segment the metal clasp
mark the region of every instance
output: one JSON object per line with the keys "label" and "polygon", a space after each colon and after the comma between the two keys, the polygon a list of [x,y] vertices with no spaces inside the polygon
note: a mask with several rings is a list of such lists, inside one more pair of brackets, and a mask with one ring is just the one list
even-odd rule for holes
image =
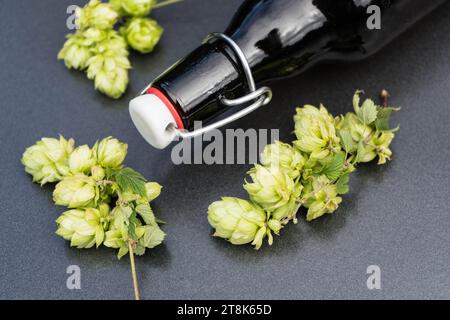
{"label": "metal clasp", "polygon": [[204,127],[193,131],[181,130],[174,127],[178,136],[182,138],[192,138],[203,134],[214,129],[222,127],[247,115],[260,107],[268,104],[272,98],[272,90],[266,86],[256,89],[255,82],[247,59],[245,55],[238,45],[229,37],[221,33],[211,33],[204,39],[204,44],[217,39],[225,42],[234,53],[245,75],[250,92],[242,97],[231,99],[221,98],[220,101],[224,106],[232,107],[246,104],[254,101],[250,105],[227,117]]}

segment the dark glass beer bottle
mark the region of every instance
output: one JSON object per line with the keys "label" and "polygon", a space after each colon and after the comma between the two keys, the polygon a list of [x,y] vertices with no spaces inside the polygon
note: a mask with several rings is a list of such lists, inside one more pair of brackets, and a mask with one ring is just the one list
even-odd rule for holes
{"label": "dark glass beer bottle", "polygon": [[[317,63],[327,60],[356,60],[364,58],[376,52],[407,28],[446,0],[427,1],[423,0],[247,0],[241,6],[224,33],[230,39],[238,46],[243,54],[257,85],[269,80],[294,75]],[[177,134],[192,130],[194,121],[202,121],[207,123],[231,106],[223,104],[225,98],[230,100],[245,96],[252,90],[246,75],[242,60],[232,46],[220,37],[204,43],[184,58],[177,62],[148,86],[141,95],[130,102],[130,112],[135,125],[146,140],[156,148],[163,148],[169,144]]]}

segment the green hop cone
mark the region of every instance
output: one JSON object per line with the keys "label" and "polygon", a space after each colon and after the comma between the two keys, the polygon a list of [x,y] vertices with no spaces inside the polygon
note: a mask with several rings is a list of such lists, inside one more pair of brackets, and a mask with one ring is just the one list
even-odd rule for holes
{"label": "green hop cone", "polygon": [[336,124],[336,128],[341,131],[346,131],[350,133],[352,139],[357,143],[361,141],[365,141],[371,137],[374,131],[370,126],[366,125],[353,113],[349,112],[344,116],[337,118]]}
{"label": "green hop cone", "polygon": [[102,204],[99,208],[75,209],[64,212],[56,221],[58,227],[56,234],[71,242],[70,245],[78,248],[90,248],[94,246],[98,247],[103,241],[105,237],[105,230],[108,225],[108,220],[109,208],[107,204]]}
{"label": "green hop cone", "polygon": [[148,15],[153,7],[156,5],[157,1],[155,0],[122,0],[121,3],[122,8],[125,12],[127,14],[133,16],[140,17]]}
{"label": "green hop cone", "polygon": [[253,203],[237,198],[227,197],[223,197],[222,200],[212,203],[208,209],[208,220],[210,224],[215,230],[214,236],[223,238],[228,240],[233,244],[238,245],[252,243],[258,249],[259,249],[265,236],[270,233],[266,226],[266,222],[267,216],[263,209]]}
{"label": "green hop cone", "polygon": [[308,222],[309,221],[316,219],[327,213],[332,213],[337,210],[338,206],[342,201],[342,198],[338,196],[337,186],[331,183],[329,179],[323,175],[321,176],[315,176],[311,178],[312,180],[304,189],[304,197],[307,201],[303,204],[308,210],[306,218]]}
{"label": "green hop cone", "polygon": [[387,160],[391,160],[392,152],[389,148],[389,147],[395,136],[394,132],[388,131],[382,131],[384,132],[379,132],[375,134],[372,138],[370,144],[373,146],[375,154],[379,157],[378,164],[385,164]]}
{"label": "green hop cone", "polygon": [[281,222],[283,225],[292,220],[297,224],[296,214],[300,206],[299,198],[300,198],[303,189],[303,185],[298,182],[295,185],[294,190],[288,202],[282,206],[274,210],[271,214],[271,218]]}
{"label": "green hop cone", "polygon": [[99,72],[95,78],[95,89],[101,92],[114,99],[120,98],[126,90],[129,81],[128,74],[128,70],[121,68],[111,68],[109,71],[107,67],[106,69]]}
{"label": "green hop cone", "polygon": [[306,161],[299,150],[286,143],[284,143],[277,141],[273,144],[267,145],[261,155],[261,162],[265,167],[272,166],[279,167],[288,174],[291,178],[295,179],[299,176],[304,165]]}
{"label": "green hop cone", "polygon": [[310,157],[316,159],[322,159],[331,153],[336,152],[340,150],[340,141],[336,134],[334,119],[322,104],[319,109],[310,105],[305,105],[304,107],[296,109],[296,115],[294,116],[295,126],[295,133],[297,140],[293,142],[297,148],[303,152],[310,154]]}
{"label": "green hop cone", "polygon": [[68,162],[69,164],[69,168],[72,173],[86,173],[90,172],[92,166],[94,166],[96,162],[95,158],[93,157],[93,153],[91,149],[86,145],[82,145],[74,149],[74,151],[70,154]]}
{"label": "green hop cone", "polygon": [[[122,207],[118,206],[112,210],[111,215],[113,217],[108,230],[105,234],[105,238],[104,245],[108,247],[113,248],[119,249],[118,256],[119,260],[123,256],[127,254],[129,250],[128,247],[128,241],[129,239],[127,223],[128,219],[128,213],[125,213]],[[134,231],[138,237],[143,235],[143,230],[139,227]]]}
{"label": "green hop cone", "polygon": [[119,141],[119,140],[112,137],[108,137],[96,142],[93,148],[94,156],[96,159],[98,164],[105,168],[116,168],[121,167],[124,160],[126,156],[127,152],[128,145]]}
{"label": "green hop cone", "polygon": [[248,172],[254,183],[245,182],[244,189],[248,192],[251,200],[259,205],[264,209],[268,211],[272,211],[285,205],[289,202],[296,188],[294,180],[286,173],[278,167],[267,167],[257,164]]}
{"label": "green hop cone", "polygon": [[112,5],[108,3],[103,3],[98,0],[91,0],[86,6],[82,8],[78,8],[76,11],[76,23],[77,29],[83,30],[91,27],[96,28],[103,30],[108,29],[112,29],[118,20],[119,14],[114,9]]}
{"label": "green hop cone", "polygon": [[151,225],[143,225],[139,220],[135,220],[136,225],[133,232],[135,237],[133,240],[129,232],[130,216],[132,212],[131,208],[118,206],[113,209],[112,214],[113,219],[109,226],[109,230],[106,232],[105,237],[104,245],[108,247],[119,249],[118,256],[119,260],[123,256],[127,254],[129,250],[128,245],[128,241],[134,241],[135,243],[134,253],[138,255],[143,255],[146,248],[153,248],[162,243],[165,237],[165,233],[161,230],[157,224]]}
{"label": "green hop cone", "polygon": [[53,199],[56,205],[66,206],[70,208],[79,208],[93,206],[95,205],[99,197],[99,190],[95,180],[91,177],[81,174],[66,177],[57,184],[53,193]]}
{"label": "green hop cone", "polygon": [[137,17],[133,17],[127,21],[126,25],[119,30],[126,40],[130,47],[144,54],[151,52],[159,41],[163,32],[163,28],[154,20],[146,18]]}
{"label": "green hop cone", "polygon": [[121,16],[125,13],[122,7],[122,1],[124,0],[110,0],[108,1],[112,9],[116,11],[119,15],[120,16]]}
{"label": "green hop cone", "polygon": [[43,138],[34,145],[27,148],[24,153],[21,160],[22,163],[25,167],[25,171],[33,176],[33,181],[43,185],[49,182],[56,182],[61,180],[65,176],[69,174],[68,159],[73,150],[74,140],[72,139],[67,140],[61,135],[59,139],[51,138]]}
{"label": "green hop cone", "polygon": [[58,60],[63,60],[67,68],[71,69],[84,70],[87,66],[87,61],[92,57],[92,53],[90,49],[90,45],[87,44],[86,37],[82,33],[78,32],[76,33],[67,35],[67,40],[57,56]]}
{"label": "green hop cone", "polygon": [[[107,39],[109,40],[114,31],[106,31],[95,28],[90,28],[83,30],[79,30],[75,33],[67,35],[67,40],[58,54],[58,59],[64,61],[67,68],[72,69],[83,70],[87,68],[89,59],[94,56],[97,46],[101,48],[100,43],[106,43],[108,44],[112,41],[104,41]],[[125,40],[121,39],[124,47],[126,53],[126,45]],[[123,49],[119,52],[124,53]],[[115,42],[120,41],[120,40],[115,40]],[[116,37],[123,38],[118,36]]]}
{"label": "green hop cone", "polygon": [[128,56],[127,46],[125,41],[116,31],[112,30],[107,33],[105,39],[98,43],[93,50],[93,55],[87,62],[87,75],[89,79],[94,80],[96,89],[112,98],[120,98],[126,90],[129,81],[128,72],[131,66]]}
{"label": "green hop cone", "polygon": [[91,177],[96,181],[100,181],[104,179],[106,175],[105,169],[98,165],[96,165],[91,167]]}

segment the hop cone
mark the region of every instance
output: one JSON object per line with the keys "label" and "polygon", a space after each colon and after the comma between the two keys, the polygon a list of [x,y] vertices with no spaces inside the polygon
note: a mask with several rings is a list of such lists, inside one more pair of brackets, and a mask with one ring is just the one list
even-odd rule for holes
{"label": "hop cone", "polygon": [[304,205],[308,209],[307,216],[307,221],[310,221],[320,217],[326,213],[332,213],[337,210],[338,206],[342,201],[342,198],[338,196],[337,187],[334,183],[333,185],[326,176],[315,176],[311,178],[312,182],[307,185],[304,190],[304,198],[308,199]]}
{"label": "hop cone", "polygon": [[128,53],[125,41],[116,31],[112,30],[107,33],[106,38],[95,46],[92,57],[87,62],[87,74],[88,78],[94,80],[96,89],[115,99],[119,98],[126,90],[129,80],[128,75],[128,71],[131,67],[128,57]]}
{"label": "hop cone", "polygon": [[266,167],[257,164],[249,173],[253,181],[252,183],[246,182],[244,188],[249,194],[251,200],[259,205],[265,210],[272,211],[285,205],[290,201],[291,197],[295,190],[295,184],[293,179],[285,172],[278,167]]}
{"label": "hop cone", "polygon": [[65,206],[71,208],[80,208],[95,205],[99,197],[99,190],[94,179],[85,175],[80,174],[66,177],[57,184],[53,193],[53,199],[55,204]]}
{"label": "hop cone", "polygon": [[49,138],[43,138],[34,145],[26,149],[21,159],[22,163],[25,167],[25,171],[33,176],[33,181],[37,182],[43,185],[49,182],[55,182],[61,180],[64,176],[69,174],[68,159],[73,150],[74,140],[72,139],[67,140],[63,137],[61,135],[59,139]]}
{"label": "hop cone", "polygon": [[208,220],[211,226],[216,229],[214,236],[220,237],[228,240],[233,244],[239,245],[248,243],[252,243],[258,249],[261,245],[263,239],[268,232],[266,225],[266,221],[267,217],[265,212],[259,207],[247,201],[238,198],[224,197],[221,201],[217,201],[211,204],[208,209]]}
{"label": "hop cone", "polygon": [[163,28],[154,20],[138,17],[134,17],[129,19],[125,26],[121,28],[120,32],[125,38],[130,47],[144,54],[151,52],[159,41],[163,32]]}
{"label": "hop cone", "polygon": [[93,153],[91,149],[86,145],[82,145],[74,149],[74,151],[70,154],[68,162],[69,164],[69,168],[72,173],[89,173],[92,167],[95,165],[96,161],[94,157],[93,158]]}
{"label": "hop cone", "polygon": [[98,0],[92,0],[83,8],[78,8],[76,12],[76,21],[77,29],[83,30],[91,27],[101,29],[101,30],[112,29],[119,17],[118,13],[114,9],[112,5],[108,3],[103,3]]}
{"label": "hop cone", "polygon": [[261,155],[261,163],[267,167],[272,166],[281,168],[284,171],[293,179],[297,178],[300,174],[303,167],[306,161],[299,150],[286,143],[278,141],[273,144],[267,145]]}
{"label": "hop cone", "polygon": [[129,15],[134,16],[140,17],[148,15],[153,7],[156,5],[157,1],[155,0],[121,0],[121,6],[125,13]]}
{"label": "hop cone", "polygon": [[294,117],[295,125],[295,133],[297,140],[293,142],[297,148],[303,152],[310,154],[310,157],[317,159],[323,159],[331,153],[340,150],[339,138],[336,135],[334,120],[322,104],[318,110],[316,107],[310,105],[306,105],[301,108],[297,108],[297,112]]}
{"label": "hop cone", "polygon": [[75,209],[64,212],[56,221],[58,228],[56,233],[65,239],[70,241],[71,245],[80,248],[90,248],[96,245],[97,247],[103,242],[105,235],[105,230],[108,224],[108,218],[109,208],[107,204],[102,204],[99,208]]}
{"label": "hop cone", "polygon": [[94,145],[93,150],[94,156],[100,165],[105,168],[116,168],[121,166],[126,156],[127,152],[128,145],[119,141],[119,140],[112,137],[108,137],[101,140]]}

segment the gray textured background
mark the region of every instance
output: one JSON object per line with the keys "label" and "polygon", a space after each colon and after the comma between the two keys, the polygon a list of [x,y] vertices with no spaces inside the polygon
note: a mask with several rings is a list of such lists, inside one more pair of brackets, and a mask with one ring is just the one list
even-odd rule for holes
{"label": "gray textured background", "polygon": [[[394,160],[386,166],[362,165],[351,181],[351,191],[335,214],[307,224],[302,216],[299,223],[285,228],[272,247],[265,247],[258,252],[249,247],[235,247],[219,239],[212,238],[206,215],[207,206],[222,195],[245,196],[241,186],[248,165],[215,166],[173,166],[170,160],[170,149],[158,151],[148,146],[131,124],[126,103],[154,77],[198,44],[208,31],[222,31],[241,0],[190,0],[154,12],[154,17],[167,29],[155,53],[147,56],[133,55],[130,88],[121,100],[113,101],[95,92],[92,84],[82,73],[68,71],[55,57],[68,31],[65,26],[67,5],[85,1],[64,0],[40,1],[2,0],[0,14],[0,78],[1,132],[0,298],[67,298],[71,299],[132,298],[132,286],[128,259],[117,262],[115,251],[110,249],[76,250],[55,234],[55,219],[64,210],[52,204],[50,186],[42,189],[24,172],[20,162],[22,151],[43,136],[56,136],[59,132],[81,143],[93,144],[96,139],[112,135],[129,143],[128,164],[165,187],[162,195],[156,202],[155,212],[168,223],[164,228],[168,235],[166,243],[138,260],[137,265],[143,297],[149,299],[190,298],[278,298],[283,299],[300,298],[450,298],[449,208],[450,174],[449,130],[450,108],[450,3],[445,4],[371,59],[359,63],[317,67],[298,77],[273,84],[274,99],[271,105],[236,123],[234,127],[281,128],[281,139],[289,141],[293,125],[291,117],[297,104],[324,102],[334,114],[350,110],[353,91],[360,87],[373,97],[385,86],[392,92],[392,103],[404,107],[394,120],[401,123],[401,129],[393,145]],[[366,267],[373,263],[382,268],[382,291],[369,291],[366,287]],[[82,291],[69,291],[66,287],[66,267],[73,264],[80,265],[82,272]]]}

